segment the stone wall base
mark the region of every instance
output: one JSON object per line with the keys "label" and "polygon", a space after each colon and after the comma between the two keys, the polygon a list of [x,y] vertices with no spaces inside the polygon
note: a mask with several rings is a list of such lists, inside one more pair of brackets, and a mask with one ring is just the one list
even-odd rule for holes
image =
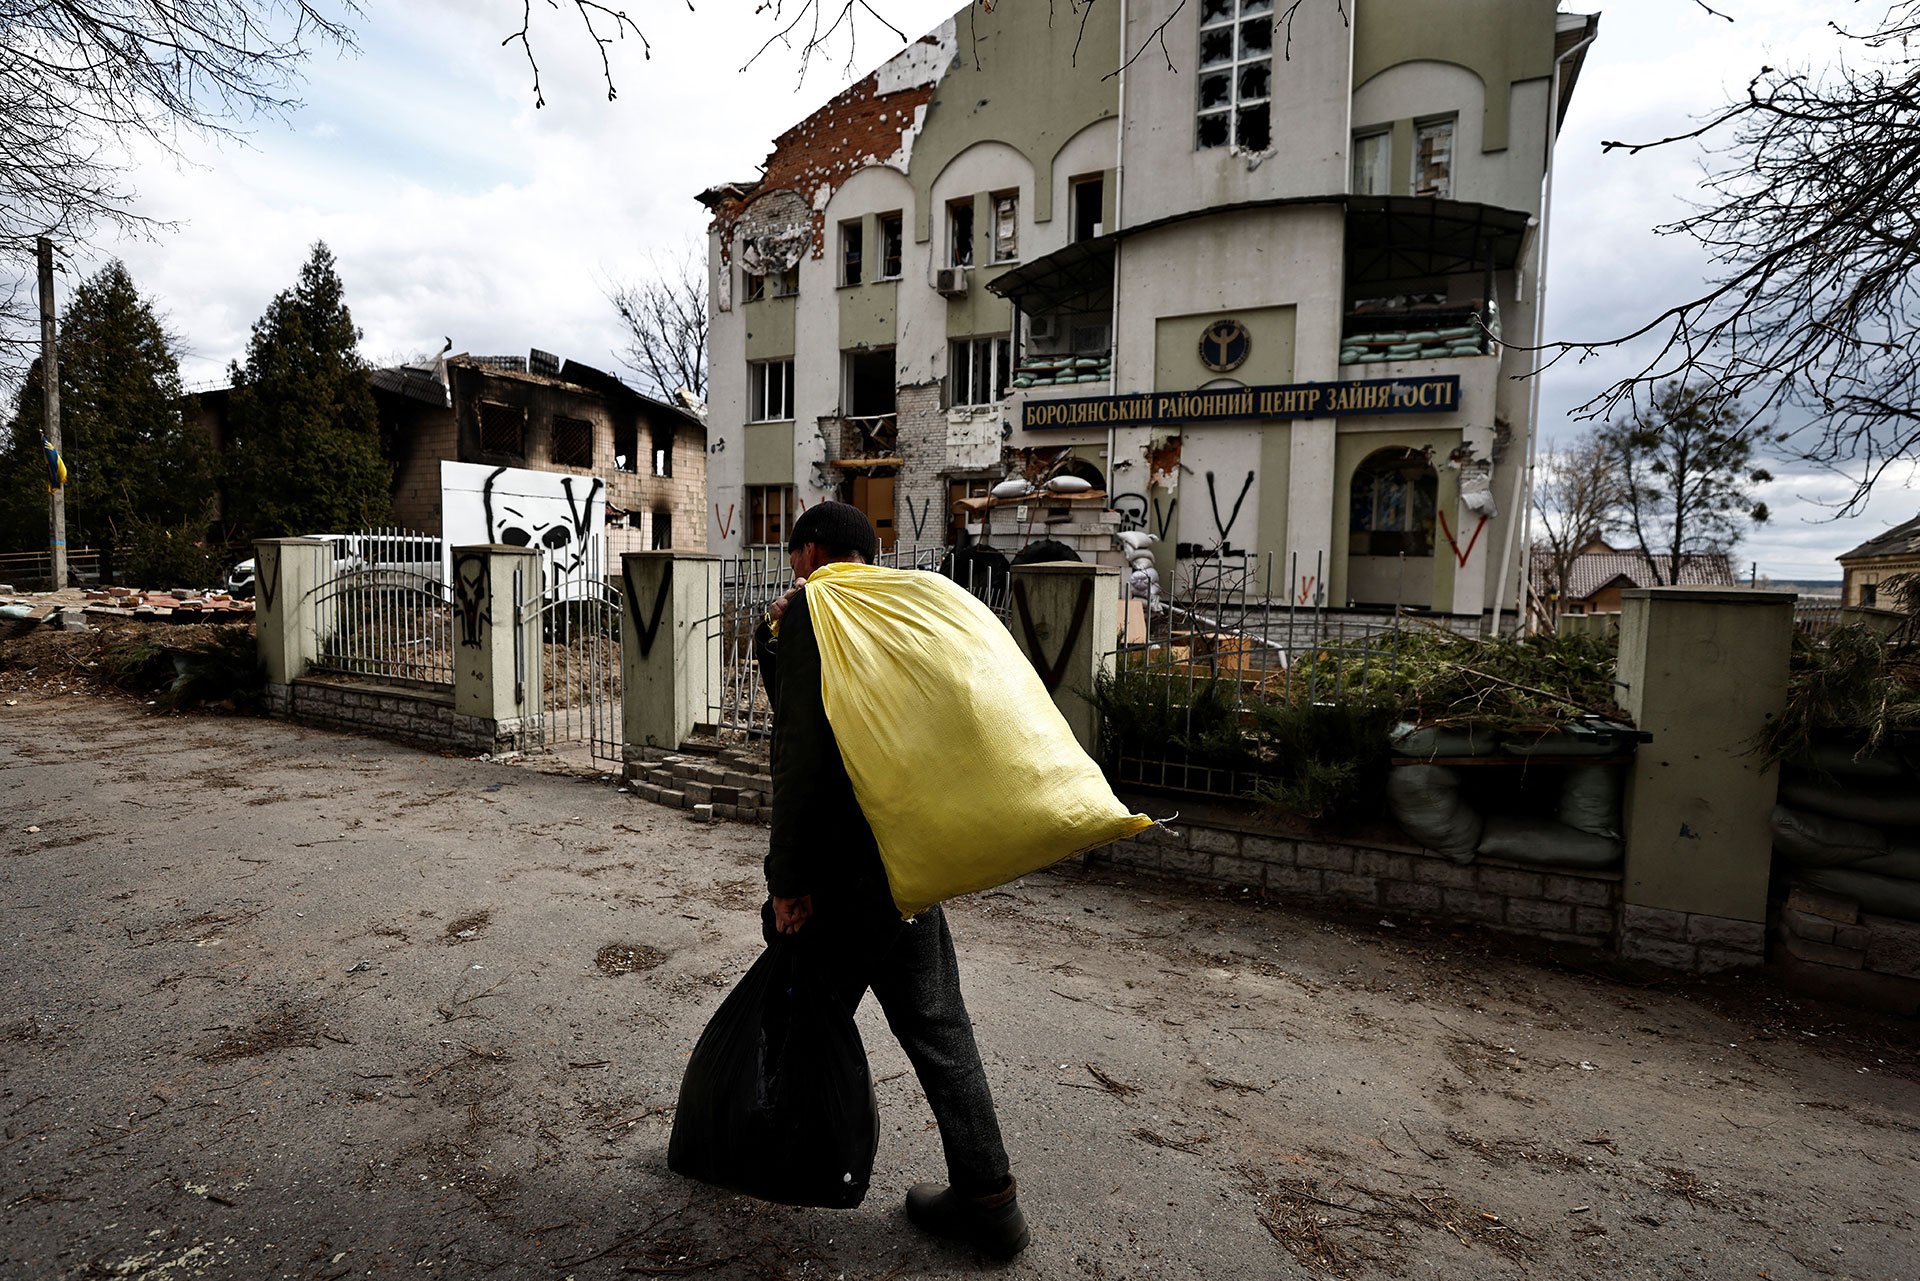
{"label": "stone wall base", "polygon": [[1778,945],[1773,962],[1784,982],[1795,990],[1908,1016],[1920,1015],[1920,923],[1867,914],[1852,900],[1795,887],[1778,906],[1773,928]]}
{"label": "stone wall base", "polygon": [[531,750],[541,743],[537,720],[531,718],[496,721],[455,713],[451,690],[440,688],[322,681],[304,677],[286,685],[269,685],[265,698],[269,715],[319,727],[372,735],[464,754],[496,754]]}
{"label": "stone wall base", "polygon": [[698,818],[723,818],[746,822],[769,823],[772,818],[769,767],[764,749],[720,747],[689,741],[678,753],[650,747],[627,747],[624,775],[634,795],[655,803],[692,810]]}
{"label": "stone wall base", "polygon": [[1713,973],[1765,963],[1766,928],[1764,923],[1630,904],[1623,907],[1617,949],[1622,958],[1695,973]]}

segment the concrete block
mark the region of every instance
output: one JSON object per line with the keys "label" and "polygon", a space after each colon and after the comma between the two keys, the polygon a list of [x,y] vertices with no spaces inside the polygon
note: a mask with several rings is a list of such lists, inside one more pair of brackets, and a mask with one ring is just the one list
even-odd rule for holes
{"label": "concrete block", "polygon": [[1504,896],[1467,889],[1443,888],[1442,895],[1443,910],[1450,916],[1466,921],[1497,924],[1504,922],[1507,901]]}
{"label": "concrete block", "polygon": [[1625,935],[1620,941],[1619,954],[1623,959],[1643,962],[1692,973],[1698,960],[1697,949],[1691,945],[1676,940],[1642,935]]}
{"label": "concrete block", "polygon": [[1844,924],[1855,924],[1859,918],[1858,904],[1851,900],[1798,887],[1790,891],[1787,902],[1789,908]]}
{"label": "concrete block", "polygon": [[1414,913],[1433,914],[1440,912],[1443,904],[1443,890],[1437,886],[1420,884],[1407,880],[1386,880],[1382,886],[1382,900],[1386,907]]}
{"label": "concrete block", "polygon": [[1335,870],[1326,870],[1323,877],[1324,892],[1329,896],[1345,901],[1373,906],[1378,906],[1380,893],[1379,883],[1373,878]]}
{"label": "concrete block", "polygon": [[1417,883],[1434,885],[1451,890],[1470,890],[1475,883],[1476,869],[1469,865],[1456,864],[1443,858],[1427,856],[1412,857],[1413,878]]}
{"label": "concrete block", "polygon": [[1220,854],[1213,857],[1211,879],[1234,886],[1265,888],[1268,864],[1232,855]]}
{"label": "concrete block", "polygon": [[1258,859],[1271,865],[1289,865],[1295,862],[1295,847],[1293,842],[1259,835],[1244,834],[1241,843],[1241,854],[1246,857]]}
{"label": "concrete block", "polygon": [[1591,907],[1608,907],[1614,903],[1618,895],[1618,882],[1551,873],[1546,875],[1543,897],[1550,901],[1567,903]]}
{"label": "concrete block", "polygon": [[1764,963],[1764,953],[1733,949],[1726,949],[1702,945],[1697,950],[1696,971],[1703,974],[1724,972],[1736,969],[1758,967]]}
{"label": "concrete block", "polygon": [[1211,873],[1213,856],[1205,851],[1175,846],[1161,846],[1156,851],[1158,858],[1153,862],[1168,873],[1198,877],[1208,877]]}
{"label": "concrete block", "polygon": [[681,789],[685,794],[689,802],[696,805],[711,804],[713,800],[713,790],[710,785],[691,779],[687,779],[681,785]]}
{"label": "concrete block", "polygon": [[1701,914],[1688,914],[1686,941],[1701,945],[1740,951],[1759,952],[1765,950],[1765,923]]}
{"label": "concrete block", "polygon": [[1316,868],[1331,872],[1352,873],[1355,862],[1355,851],[1348,847],[1301,842],[1297,846],[1296,861],[1300,867]]}
{"label": "concrete block", "polygon": [[1240,849],[1240,834],[1232,831],[1195,826],[1190,829],[1188,844],[1194,849],[1216,854],[1238,855]]}
{"label": "concrete block", "polygon": [[1574,905],[1574,932],[1588,938],[1600,940],[1610,940],[1615,929],[1616,915],[1611,909]]}
{"label": "concrete block", "polygon": [[1781,942],[1788,953],[1800,959],[1840,968],[1857,970],[1864,968],[1865,954],[1862,950],[1841,947],[1788,936]]}
{"label": "concrete block", "polygon": [[662,804],[678,808],[683,808],[689,803],[684,791],[674,789],[660,788],[657,794],[657,801]]}
{"label": "concrete block", "polygon": [[697,822],[710,822],[714,816],[714,807],[709,803],[700,803],[692,805],[690,818]]}
{"label": "concrete block", "polygon": [[1781,920],[1784,934],[1818,942],[1832,942],[1837,928],[1835,922],[1831,919],[1788,907],[1783,910]]}
{"label": "concrete block", "polygon": [[1370,875],[1393,881],[1414,882],[1414,857],[1409,855],[1389,853],[1384,851],[1362,850],[1355,853],[1354,871],[1361,874]]}
{"label": "concrete block", "polygon": [[1476,887],[1486,892],[1521,898],[1539,899],[1544,897],[1545,879],[1542,874],[1492,866],[1476,866]]}
{"label": "concrete block", "polygon": [[762,803],[770,788],[765,790],[751,789],[743,789],[738,794],[736,803],[750,808],[756,808]]}
{"label": "concrete block", "polygon": [[1687,913],[1632,903],[1622,904],[1621,926],[1623,933],[1633,936],[1681,941],[1687,937]]}
{"label": "concrete block", "polygon": [[1542,900],[1515,897],[1508,900],[1506,921],[1509,927],[1526,930],[1571,932],[1573,928],[1573,904],[1553,903]]}
{"label": "concrete block", "polygon": [[1267,887],[1270,893],[1284,893],[1318,897],[1324,894],[1323,874],[1320,870],[1305,868],[1284,864],[1270,865],[1267,870]]}
{"label": "concrete block", "polygon": [[721,785],[713,785],[711,789],[711,800],[716,806],[724,804],[731,807],[739,803],[739,789],[733,787]]}
{"label": "concrete block", "polygon": [[1870,916],[1867,920],[1867,937],[1864,950],[1867,968],[1882,973],[1911,978],[1920,978],[1920,924]]}

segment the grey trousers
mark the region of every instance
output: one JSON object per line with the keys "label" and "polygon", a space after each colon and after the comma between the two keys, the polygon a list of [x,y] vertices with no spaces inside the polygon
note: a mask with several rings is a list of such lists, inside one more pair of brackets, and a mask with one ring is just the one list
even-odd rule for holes
{"label": "grey trousers", "polygon": [[816,897],[816,917],[806,928],[823,927],[836,994],[853,1013],[869,988],[878,1001],[892,1032],[910,1059],[937,1122],[944,1148],[950,1184],[964,1195],[986,1195],[1005,1188],[1010,1169],[987,1080],[961,990],[956,956],[945,915],[937,905],[906,923],[890,910],[837,912]]}

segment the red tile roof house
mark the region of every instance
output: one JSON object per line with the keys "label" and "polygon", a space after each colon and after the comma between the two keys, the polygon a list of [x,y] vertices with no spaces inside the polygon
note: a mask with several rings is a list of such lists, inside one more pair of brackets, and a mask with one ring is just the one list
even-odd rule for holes
{"label": "red tile roof house", "polygon": [[[1569,567],[1566,590],[1555,602],[1555,614],[1611,613],[1621,610],[1621,590],[1664,585],[1703,586],[1737,586],[1728,557],[1725,553],[1682,554],[1677,575],[1673,573],[1671,555],[1618,550],[1597,539],[1575,555]],[[1533,554],[1532,575],[1533,591],[1544,600],[1553,600],[1560,591],[1554,556],[1536,546]]]}

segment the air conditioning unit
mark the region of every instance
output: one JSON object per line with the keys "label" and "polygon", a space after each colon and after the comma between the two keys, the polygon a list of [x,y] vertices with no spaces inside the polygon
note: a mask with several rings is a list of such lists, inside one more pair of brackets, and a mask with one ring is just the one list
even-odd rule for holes
{"label": "air conditioning unit", "polygon": [[968,292],[967,269],[963,267],[937,269],[935,283],[936,291],[944,295],[953,296],[964,295]]}
{"label": "air conditioning unit", "polygon": [[1029,317],[1029,338],[1038,341],[1051,341],[1057,337],[1059,330],[1059,317],[1055,315],[1035,315]]}

